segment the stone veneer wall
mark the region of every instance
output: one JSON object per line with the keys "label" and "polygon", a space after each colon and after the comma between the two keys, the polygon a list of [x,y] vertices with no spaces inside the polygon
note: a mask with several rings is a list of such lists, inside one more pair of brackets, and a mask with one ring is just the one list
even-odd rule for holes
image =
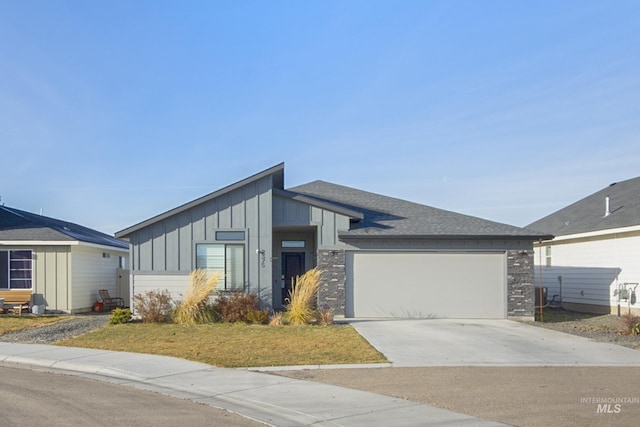
{"label": "stone veneer wall", "polygon": [[533,319],[535,310],[534,293],[534,254],[533,250],[507,250],[507,317],[525,317]]}
{"label": "stone veneer wall", "polygon": [[[523,317],[533,319],[535,310],[534,293],[534,250],[507,250],[507,317]],[[345,285],[346,279],[345,262],[345,250],[318,250],[318,267],[322,272],[318,294],[318,307],[327,306],[334,310],[334,316],[345,316]]]}
{"label": "stone veneer wall", "polygon": [[322,271],[318,293],[318,307],[321,308],[327,306],[332,309],[336,316],[345,316],[345,284],[346,280],[345,257],[345,250],[326,250],[322,249],[318,251],[318,269]]}

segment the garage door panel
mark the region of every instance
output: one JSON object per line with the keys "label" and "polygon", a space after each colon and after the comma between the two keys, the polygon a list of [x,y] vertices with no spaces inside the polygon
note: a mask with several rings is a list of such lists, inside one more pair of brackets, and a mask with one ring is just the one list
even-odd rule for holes
{"label": "garage door panel", "polygon": [[435,253],[413,252],[402,253],[370,252],[349,252],[347,256],[347,277],[346,314],[350,317],[491,318],[506,318],[506,258],[504,253]]}

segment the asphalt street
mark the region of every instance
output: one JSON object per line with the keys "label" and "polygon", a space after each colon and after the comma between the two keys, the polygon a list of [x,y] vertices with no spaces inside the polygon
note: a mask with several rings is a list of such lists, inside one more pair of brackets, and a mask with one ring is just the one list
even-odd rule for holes
{"label": "asphalt street", "polygon": [[265,426],[263,424],[228,411],[157,393],[80,377],[33,370],[31,367],[0,363],[0,401],[1,425],[7,427],[38,426],[95,426],[99,427],[128,426],[145,426],[174,427],[179,425],[196,426],[215,425],[237,427]]}

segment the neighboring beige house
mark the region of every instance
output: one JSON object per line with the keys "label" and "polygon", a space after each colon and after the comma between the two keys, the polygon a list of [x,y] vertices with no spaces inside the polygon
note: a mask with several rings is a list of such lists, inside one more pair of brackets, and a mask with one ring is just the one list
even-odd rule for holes
{"label": "neighboring beige house", "polygon": [[106,234],[75,224],[0,205],[0,290],[27,289],[32,290],[32,305],[44,306],[45,310],[71,313],[90,311],[97,300],[99,289],[108,289],[112,296],[120,296],[129,302],[128,283],[128,271],[124,270],[128,257],[128,244]]}
{"label": "neighboring beige house", "polygon": [[640,207],[640,177],[613,184],[527,226],[532,229],[555,235],[554,240],[544,240],[534,244],[536,286],[546,287],[549,301],[555,296],[564,308],[595,313],[618,313],[618,308],[623,315],[630,309],[640,313],[640,307],[636,295],[640,290]]}

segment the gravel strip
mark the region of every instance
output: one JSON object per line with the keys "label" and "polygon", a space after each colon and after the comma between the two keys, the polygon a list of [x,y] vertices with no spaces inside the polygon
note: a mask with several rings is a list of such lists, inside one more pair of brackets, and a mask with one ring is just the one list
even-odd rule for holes
{"label": "gravel strip", "polygon": [[107,313],[100,315],[82,315],[70,316],[69,319],[49,325],[8,333],[0,336],[0,341],[5,342],[36,344],[50,344],[65,339],[74,337],[102,327],[108,324],[110,317]]}
{"label": "gravel strip", "polygon": [[625,328],[623,320],[614,315],[586,315],[583,313],[578,313],[566,312],[568,316],[575,316],[576,318],[563,321],[541,322],[524,322],[531,325],[579,336],[602,342],[605,342],[640,350],[640,336],[630,335],[624,332]]}

